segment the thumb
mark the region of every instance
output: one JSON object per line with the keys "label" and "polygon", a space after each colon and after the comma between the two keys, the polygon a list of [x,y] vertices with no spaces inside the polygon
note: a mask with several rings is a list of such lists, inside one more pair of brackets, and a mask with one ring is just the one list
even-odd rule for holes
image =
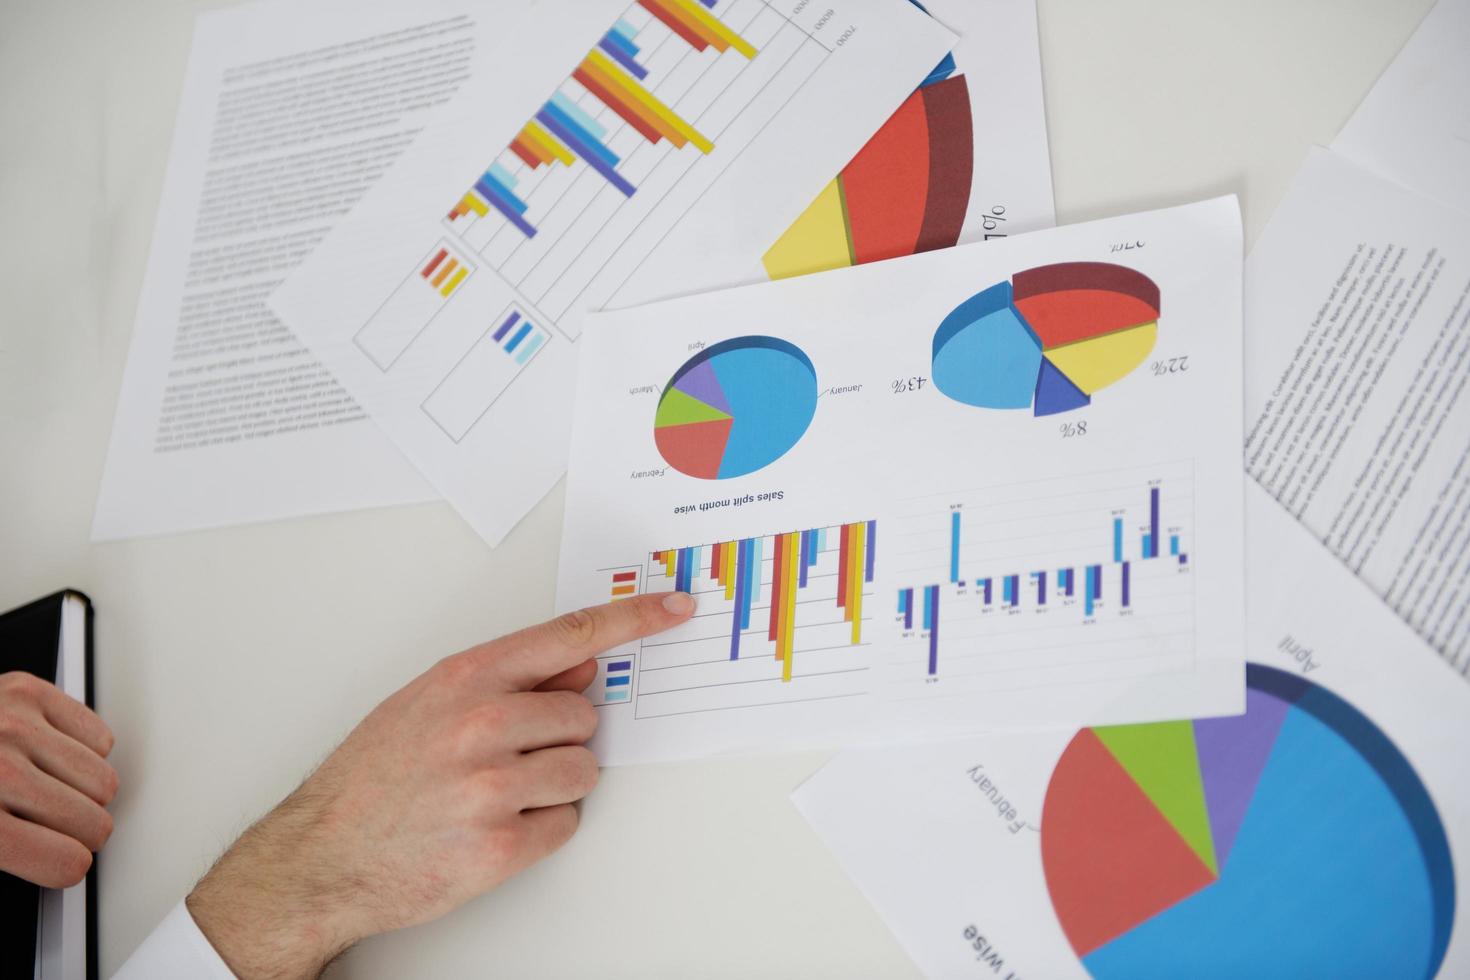
{"label": "thumb", "polygon": [[634,597],[569,613],[496,641],[485,648],[489,669],[501,686],[510,690],[529,690],[601,653],[626,643],[667,630],[690,619],[695,609],[694,599],[686,593],[676,592]]}

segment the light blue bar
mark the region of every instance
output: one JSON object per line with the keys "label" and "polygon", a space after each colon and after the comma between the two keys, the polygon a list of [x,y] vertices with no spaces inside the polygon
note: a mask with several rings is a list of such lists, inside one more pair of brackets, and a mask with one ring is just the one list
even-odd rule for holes
{"label": "light blue bar", "polygon": [[524,349],[515,358],[517,364],[524,365],[534,354],[544,342],[547,335],[543,333],[537,333],[530,337]]}
{"label": "light blue bar", "polygon": [[933,590],[925,588],[924,593],[924,601],[922,625],[923,629],[928,630],[932,628],[933,610],[933,604],[934,595]]}
{"label": "light blue bar", "polygon": [[960,512],[954,510],[951,514],[951,544],[950,567],[950,581],[957,584],[959,580],[959,556],[961,523]]}
{"label": "light blue bar", "polygon": [[612,26],[611,30],[621,36],[631,44],[635,41],[638,31],[630,24],[626,20],[620,19]]}
{"label": "light blue bar", "polygon": [[625,689],[607,691],[605,695],[605,701],[609,702],[622,701],[626,701],[629,696],[629,691]]}
{"label": "light blue bar", "polygon": [[1176,556],[1179,554],[1179,535],[1170,535],[1170,554]]}
{"label": "light blue bar", "polygon": [[1010,576],[1003,577],[1003,602],[1007,603],[1011,603],[1013,599],[1012,590],[1012,580]]}
{"label": "light blue bar", "polygon": [[818,530],[818,536],[817,551],[820,553],[826,550],[827,534],[827,528],[822,528]]}
{"label": "light blue bar", "polygon": [[1123,523],[1121,518],[1114,518],[1113,527],[1113,550],[1114,554],[1113,559],[1116,562],[1122,562],[1123,540]]}
{"label": "light blue bar", "polygon": [[591,117],[588,113],[558,90],[552,95],[551,102],[579,123],[583,128],[592,133],[600,140],[606,136],[607,132],[606,128]]}
{"label": "light blue bar", "polygon": [[487,172],[508,189],[514,189],[518,182],[518,180],[497,162],[491,164]]}

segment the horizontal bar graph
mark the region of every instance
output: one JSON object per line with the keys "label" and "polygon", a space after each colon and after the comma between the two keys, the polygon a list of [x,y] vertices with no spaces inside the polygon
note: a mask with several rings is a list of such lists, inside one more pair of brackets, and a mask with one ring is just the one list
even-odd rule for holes
{"label": "horizontal bar graph", "polygon": [[[1182,657],[1193,647],[1193,601],[1188,526],[1193,514],[1192,465],[1182,462],[1151,469],[1111,471],[1075,480],[1058,479],[965,492],[946,502],[943,493],[916,499],[895,526],[893,545],[904,564],[891,572],[898,586],[895,620],[911,653],[896,653],[895,667],[935,682],[949,676],[945,664],[959,652],[969,676],[1080,657],[1134,659],[1141,645]],[[929,625],[942,602],[947,626],[943,644]]]}

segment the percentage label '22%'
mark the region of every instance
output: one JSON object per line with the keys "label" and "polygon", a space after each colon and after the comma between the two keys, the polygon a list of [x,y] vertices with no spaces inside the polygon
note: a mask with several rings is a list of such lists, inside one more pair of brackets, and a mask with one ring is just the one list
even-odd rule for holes
{"label": "percentage label '22%'", "polygon": [[1186,373],[1189,368],[1188,361],[1190,357],[1186,355],[1153,362],[1150,368],[1155,376],[1162,376],[1174,374]]}

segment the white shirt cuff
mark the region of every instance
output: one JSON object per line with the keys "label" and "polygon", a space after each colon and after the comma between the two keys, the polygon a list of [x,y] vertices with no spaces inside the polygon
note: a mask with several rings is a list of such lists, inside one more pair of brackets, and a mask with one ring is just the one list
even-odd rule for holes
{"label": "white shirt cuff", "polygon": [[113,980],[238,980],[199,929],[182,899],[113,976]]}

